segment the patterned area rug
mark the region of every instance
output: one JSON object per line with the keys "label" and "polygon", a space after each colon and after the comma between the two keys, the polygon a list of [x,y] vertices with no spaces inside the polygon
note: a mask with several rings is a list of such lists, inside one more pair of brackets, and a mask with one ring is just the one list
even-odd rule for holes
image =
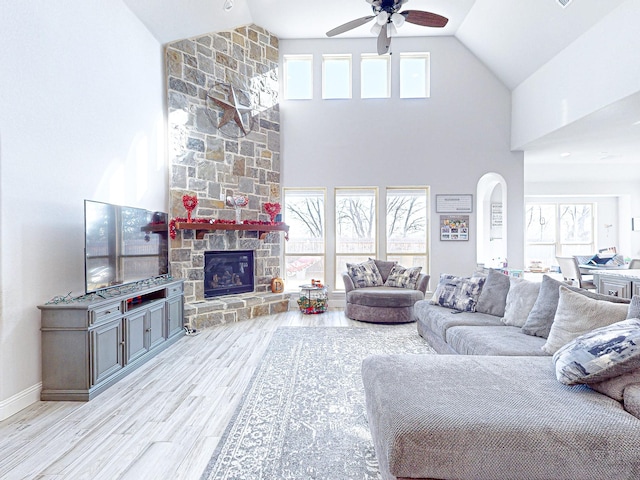
{"label": "patterned area rug", "polygon": [[364,327],[282,327],[277,329],[217,449],[202,476],[202,480],[239,479],[254,480],[297,479],[347,479],[372,480],[380,478],[365,413],[364,393],[360,370],[362,360],[372,354],[414,353],[425,354],[434,352],[417,333],[415,324],[382,326]]}

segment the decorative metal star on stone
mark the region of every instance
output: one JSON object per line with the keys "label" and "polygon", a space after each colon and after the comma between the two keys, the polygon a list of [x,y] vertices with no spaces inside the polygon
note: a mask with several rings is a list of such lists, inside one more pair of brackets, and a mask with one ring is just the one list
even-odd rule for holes
{"label": "decorative metal star on stone", "polygon": [[[228,84],[219,84],[209,91],[207,95],[216,105],[222,109],[222,117],[218,123],[217,127],[220,131],[226,125],[234,122],[242,133],[242,135],[247,135],[251,129],[251,116],[252,108],[248,101],[243,103],[242,97],[248,98],[232,85]],[[226,91],[226,99],[219,98],[221,88]]]}

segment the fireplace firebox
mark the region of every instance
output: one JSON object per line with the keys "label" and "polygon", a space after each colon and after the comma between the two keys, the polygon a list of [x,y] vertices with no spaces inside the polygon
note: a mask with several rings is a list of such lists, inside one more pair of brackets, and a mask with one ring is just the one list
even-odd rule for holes
{"label": "fireplace firebox", "polygon": [[245,293],[254,291],[254,252],[251,250],[232,250],[228,251],[204,251],[204,298],[210,298],[225,295]]}

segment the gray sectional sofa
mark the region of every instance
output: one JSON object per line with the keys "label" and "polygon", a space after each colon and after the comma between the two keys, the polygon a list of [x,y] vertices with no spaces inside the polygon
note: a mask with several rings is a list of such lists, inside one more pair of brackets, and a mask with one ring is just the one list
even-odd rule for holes
{"label": "gray sectional sofa", "polygon": [[[478,308],[483,312],[464,312],[434,304],[439,298],[418,302],[415,307],[418,331],[440,355],[376,355],[363,360],[362,371],[369,424],[383,479],[530,480],[640,479],[640,374],[638,369],[605,381],[570,386],[560,382],[555,361],[573,342],[559,348],[573,327],[565,317],[576,314],[581,318],[611,316],[610,320],[638,316],[640,299],[634,298],[634,314],[627,301],[564,288],[561,283],[547,277],[536,288],[506,277],[501,278],[491,273],[485,280],[485,298],[481,292],[471,310]],[[514,292],[521,286],[528,288],[532,297],[524,303],[511,298],[510,305],[528,310],[515,325],[505,325],[509,307],[504,287],[507,282]]]}

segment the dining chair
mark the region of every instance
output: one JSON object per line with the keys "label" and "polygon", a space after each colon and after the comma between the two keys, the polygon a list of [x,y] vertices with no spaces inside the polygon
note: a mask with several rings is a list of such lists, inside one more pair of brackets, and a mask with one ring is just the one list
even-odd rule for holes
{"label": "dining chair", "polygon": [[559,265],[561,273],[565,282],[578,286],[584,289],[597,289],[596,285],[593,281],[584,279],[580,272],[578,262],[575,257],[556,257]]}

